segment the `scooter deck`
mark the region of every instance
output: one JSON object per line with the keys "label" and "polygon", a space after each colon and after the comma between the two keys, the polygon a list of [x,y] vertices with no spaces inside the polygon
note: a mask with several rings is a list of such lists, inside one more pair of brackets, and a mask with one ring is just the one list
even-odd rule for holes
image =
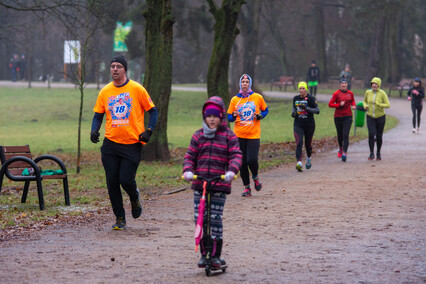
{"label": "scooter deck", "polygon": [[209,265],[208,264],[205,268],[206,275],[209,276],[211,275],[211,272],[215,272],[220,271],[224,273],[225,272],[226,272],[227,265],[225,264],[224,264],[219,267],[212,267]]}

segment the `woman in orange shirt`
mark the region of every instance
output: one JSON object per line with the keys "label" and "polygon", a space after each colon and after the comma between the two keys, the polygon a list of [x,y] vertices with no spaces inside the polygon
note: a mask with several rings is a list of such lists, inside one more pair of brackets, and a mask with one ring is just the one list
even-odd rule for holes
{"label": "woman in orange shirt", "polygon": [[261,133],[260,120],[264,118],[268,113],[268,108],[263,98],[260,94],[256,93],[251,90],[252,80],[250,76],[244,73],[241,77],[239,82],[240,90],[238,94],[232,98],[228,110],[228,119],[231,123],[235,121],[235,125],[233,130],[238,138],[241,150],[243,154],[243,163],[240,171],[242,180],[245,188],[242,194],[243,197],[251,196],[250,179],[249,169],[251,171],[256,191],[260,191],[262,187],[258,174],[258,156],[260,145],[260,135]]}

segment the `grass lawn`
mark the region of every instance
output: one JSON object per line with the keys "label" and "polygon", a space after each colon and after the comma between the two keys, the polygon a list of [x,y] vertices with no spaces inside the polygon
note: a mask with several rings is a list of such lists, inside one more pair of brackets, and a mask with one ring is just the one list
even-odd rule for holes
{"label": "grass lawn", "polygon": [[[81,174],[75,174],[75,168],[77,148],[78,118],[80,95],[78,89],[2,88],[0,94],[2,109],[0,113],[0,145],[30,145],[33,155],[52,154],[60,157],[66,164],[69,174],[69,179],[72,214],[79,214],[86,210],[110,206],[106,189],[104,172],[100,159],[100,144],[91,143],[89,137],[94,105],[97,97],[98,89],[86,89],[83,110],[81,149],[82,153]],[[142,162],[138,170],[137,179],[138,186],[142,189],[143,197],[147,200],[151,195],[188,186],[178,179],[182,168],[182,157],[194,131],[201,127],[201,108],[208,96],[202,92],[173,91],[169,105],[168,130],[168,138],[173,158],[170,162]],[[12,182],[5,178],[0,196],[0,229],[12,226],[23,226],[39,220],[45,220],[63,214],[71,214],[64,205],[61,181],[43,181],[46,210],[42,212],[38,211],[38,201],[34,183],[31,185],[26,204],[20,205],[20,197],[22,193],[23,183]],[[294,141],[290,100],[266,99],[269,109],[269,114],[262,122],[262,145]],[[314,140],[336,136],[333,118],[333,110],[325,104],[320,104],[321,113],[315,116],[317,125]],[[280,153],[276,155],[261,155],[260,168],[264,169],[294,159],[292,153]],[[368,135],[365,127],[357,129],[357,138],[351,137],[351,141],[364,138]],[[399,123],[395,118],[387,116],[386,130],[395,126]]]}

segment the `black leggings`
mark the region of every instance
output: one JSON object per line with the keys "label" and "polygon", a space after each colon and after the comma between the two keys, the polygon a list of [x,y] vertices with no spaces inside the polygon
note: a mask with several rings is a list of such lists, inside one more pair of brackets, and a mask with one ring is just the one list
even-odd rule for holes
{"label": "black leggings", "polygon": [[309,126],[300,126],[294,125],[294,135],[296,142],[296,157],[297,161],[301,161],[302,155],[303,140],[303,136],[305,136],[305,146],[308,159],[310,156],[311,158],[312,150],[312,141],[315,130],[315,125]]}
{"label": "black leggings", "polygon": [[260,139],[250,139],[238,138],[240,148],[243,154],[243,162],[240,171],[241,176],[244,186],[250,185],[249,169],[254,177],[258,175],[258,157],[260,145]]}
{"label": "black leggings", "polygon": [[381,117],[377,118],[373,118],[367,115],[367,124],[369,136],[369,143],[370,153],[374,153],[374,148],[375,140],[377,143],[377,153],[380,153],[381,148],[383,141],[383,133],[386,121],[386,116],[384,115]]}
{"label": "black leggings", "polygon": [[352,123],[352,116],[346,116],[342,117],[335,117],[334,120],[337,132],[338,144],[340,149],[343,149],[343,152],[347,152],[349,144],[349,136],[350,130]]}
{"label": "black leggings", "polygon": [[[418,128],[419,127],[420,127],[421,116],[422,108],[423,108],[422,104],[413,104],[412,102],[411,107],[413,113],[413,117],[412,121],[413,125],[413,128],[416,128],[416,124]],[[416,117],[417,119],[417,125],[416,122]]]}
{"label": "black leggings", "polygon": [[135,179],[136,173],[140,162],[142,150],[142,144],[140,143],[126,145],[113,142],[105,138],[101,148],[102,162],[105,170],[108,192],[115,217],[125,217],[125,211],[123,205],[123,200],[120,185],[129,196],[130,200],[134,201],[138,198],[137,191],[137,187]]}

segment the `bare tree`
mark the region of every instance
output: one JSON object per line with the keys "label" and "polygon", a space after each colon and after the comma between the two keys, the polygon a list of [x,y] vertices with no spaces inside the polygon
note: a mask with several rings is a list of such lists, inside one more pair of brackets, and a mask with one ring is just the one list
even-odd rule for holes
{"label": "bare tree", "polygon": [[99,35],[102,30],[102,25],[107,14],[105,12],[110,3],[108,1],[96,0],[90,0],[92,1],[73,2],[75,4],[65,10],[62,9],[63,7],[57,9],[53,12],[56,16],[63,24],[67,31],[70,40],[78,40],[80,43],[80,48],[79,63],[74,65],[70,65],[70,69],[66,71],[66,74],[78,88],[80,92],[80,104],[78,120],[77,154],[76,171],[78,174],[81,169],[81,126],[84,101],[84,91],[87,84],[87,64],[89,59],[89,55],[95,48]]}

